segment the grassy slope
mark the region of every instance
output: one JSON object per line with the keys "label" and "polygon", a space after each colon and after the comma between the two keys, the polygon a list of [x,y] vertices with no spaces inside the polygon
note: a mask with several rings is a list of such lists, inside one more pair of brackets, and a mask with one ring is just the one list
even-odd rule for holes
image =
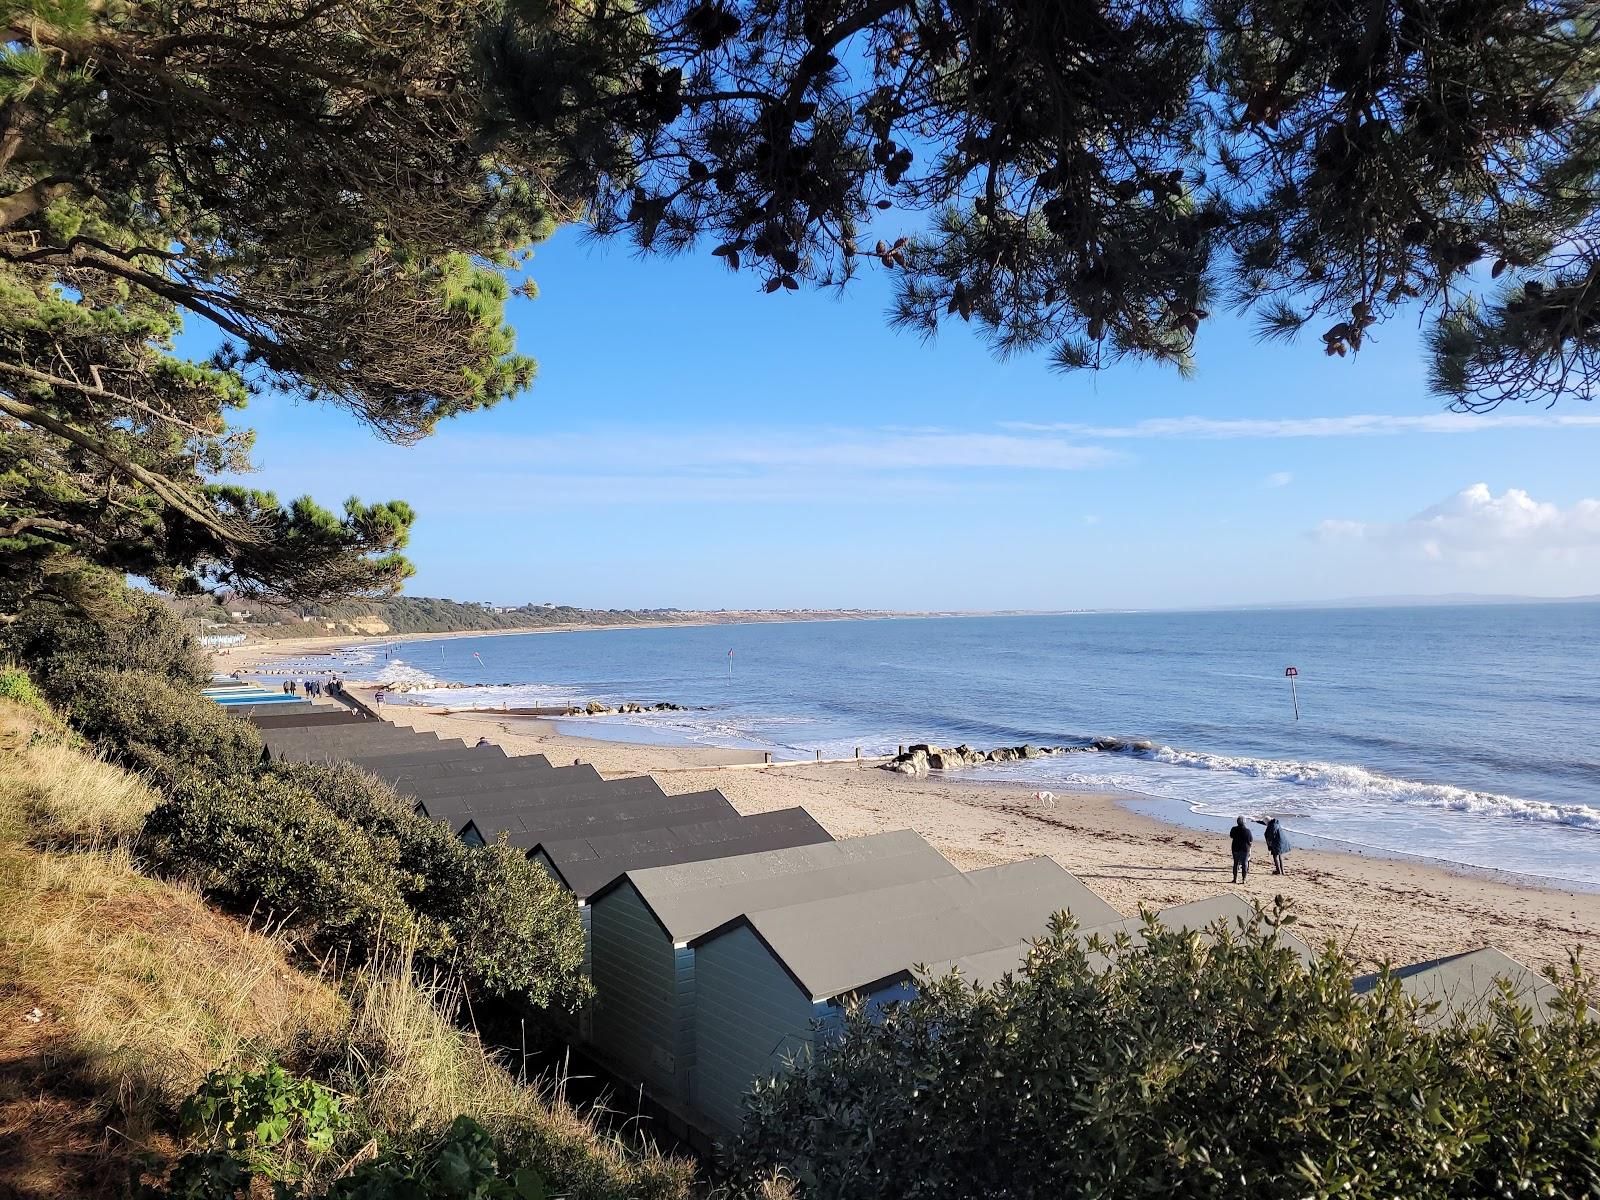
{"label": "grassy slope", "polygon": [[210,909],[197,894],[139,873],[132,839],[156,796],[137,779],[72,747],[48,714],[0,699],[0,1195],[37,1200],[118,1194],[138,1153],[172,1150],[172,1113],[210,1069],[276,1059],[297,1070],[314,1071],[341,1092],[368,1129],[381,1134],[441,1126],[457,1113],[472,1114],[528,1150],[564,1192],[586,1197],[687,1195],[692,1174],[685,1163],[637,1153],[596,1135],[574,1112],[521,1086],[443,1016],[440,994],[417,987],[402,953],[382,968],[336,981],[299,969],[292,946]]}

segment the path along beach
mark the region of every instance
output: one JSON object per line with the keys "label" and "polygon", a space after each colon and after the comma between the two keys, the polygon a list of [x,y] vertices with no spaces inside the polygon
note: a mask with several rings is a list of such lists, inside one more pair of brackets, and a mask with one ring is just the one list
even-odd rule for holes
{"label": "path along beach", "polygon": [[[964,870],[1048,854],[1125,913],[1195,900],[1231,888],[1227,836],[1167,823],[1127,807],[1128,796],[1056,790],[1053,805],[1039,804],[1028,787],[983,781],[983,769],[914,778],[852,764],[758,766],[760,754],[704,747],[642,744],[575,736],[570,723],[488,713],[451,713],[396,704],[385,706],[382,716],[394,722],[471,743],[484,736],[514,754],[544,753],[553,763],[588,761],[607,776],[653,773],[670,793],[719,788],[743,814],[803,805],[837,838],[901,828],[915,829]],[[1250,881],[1232,890],[1268,904],[1279,894],[1291,902],[1300,934],[1314,944],[1331,937],[1361,964],[1418,961],[1490,944],[1531,966],[1563,965],[1575,946],[1591,957],[1600,950],[1600,893],[1562,890],[1427,862],[1295,848],[1288,876],[1274,876],[1258,829]],[[251,643],[217,652],[219,670],[245,672],[274,660],[353,644],[349,637]]]}

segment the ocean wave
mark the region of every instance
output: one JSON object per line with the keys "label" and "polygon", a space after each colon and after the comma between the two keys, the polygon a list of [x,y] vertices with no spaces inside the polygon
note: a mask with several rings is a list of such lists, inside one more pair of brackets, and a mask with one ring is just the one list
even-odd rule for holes
{"label": "ocean wave", "polygon": [[1097,738],[1087,749],[1105,753],[1122,754],[1168,765],[1199,770],[1231,773],[1249,779],[1318,789],[1349,797],[1561,825],[1600,832],[1600,809],[1588,805],[1551,803],[1442,784],[1403,779],[1353,765],[1316,761],[1277,760],[1179,749],[1143,740]]}

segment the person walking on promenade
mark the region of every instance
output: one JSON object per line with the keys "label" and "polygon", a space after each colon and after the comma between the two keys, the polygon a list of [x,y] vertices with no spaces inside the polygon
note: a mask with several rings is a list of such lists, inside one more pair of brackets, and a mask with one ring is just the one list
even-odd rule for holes
{"label": "person walking on promenade", "polygon": [[1274,874],[1286,874],[1285,857],[1291,848],[1286,832],[1277,818],[1270,818],[1267,823],[1264,836],[1265,843],[1274,861]]}
{"label": "person walking on promenade", "polygon": [[1232,854],[1233,876],[1232,882],[1237,883],[1247,881],[1251,847],[1254,839],[1244,817],[1240,816],[1230,831]]}

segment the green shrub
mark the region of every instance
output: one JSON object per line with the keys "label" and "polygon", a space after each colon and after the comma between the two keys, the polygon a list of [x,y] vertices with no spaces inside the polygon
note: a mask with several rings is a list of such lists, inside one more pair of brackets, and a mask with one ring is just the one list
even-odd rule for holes
{"label": "green shrub", "polygon": [[196,691],[211,677],[208,662],[188,627],[155,596],[129,588],[118,577],[101,571],[85,576],[85,584],[75,589],[70,598],[42,594],[30,602],[0,632],[0,647],[29,669],[51,700],[64,708],[72,700],[83,673],[107,670],[147,672],[188,691]]}
{"label": "green shrub", "polygon": [[292,1076],[275,1062],[253,1072],[213,1071],[179,1110],[179,1125],[188,1132],[203,1132],[211,1140],[238,1151],[254,1148],[275,1149],[287,1142],[299,1143],[318,1155],[332,1149],[336,1135],[348,1125],[336,1095],[316,1082]]}
{"label": "green shrub", "polygon": [[547,1193],[542,1176],[529,1166],[519,1165],[489,1133],[469,1118],[458,1117],[443,1138],[396,1150],[356,1169],[347,1178],[335,1181],[327,1192],[327,1200],[545,1200]]}
{"label": "green shrub", "polygon": [[521,851],[502,843],[474,849],[465,847],[459,884],[451,890],[455,902],[442,911],[460,948],[460,961],[469,978],[492,994],[528,996],[536,1005],[572,1008],[590,996],[590,985],[582,973],[585,939],[574,898]]}
{"label": "green shrub", "polygon": [[518,850],[503,846],[470,849],[441,824],[417,815],[411,803],[400,799],[388,786],[349,764],[273,764],[267,772],[318,796],[330,811],[362,832],[378,858],[392,866],[407,904],[440,923],[453,948],[451,962],[475,989],[501,997],[524,999],[539,1006],[574,1007],[588,997],[588,984],[582,972],[583,930],[572,896]]}
{"label": "green shrub", "polygon": [[69,721],[108,757],[130,768],[150,773],[160,782],[172,784],[194,769],[219,776],[248,775],[260,763],[264,749],[259,735],[247,721],[231,716],[187,686],[149,672],[80,668],[56,677],[60,682],[70,678]]}
{"label": "green shrub", "polygon": [[[493,1136],[468,1117],[459,1117],[441,1137],[416,1136],[359,1165],[323,1189],[302,1190],[277,1179],[273,1194],[283,1198],[338,1200],[546,1200],[548,1193],[541,1173],[512,1159]],[[186,1154],[173,1168],[162,1185],[144,1185],[136,1192],[137,1200],[234,1200],[252,1195],[256,1172],[247,1161],[226,1148]]]}
{"label": "green shrub", "polygon": [[1139,1198],[1300,1198],[1476,1200],[1483,1197],[1593,1196],[1600,1187],[1600,1024],[1588,1019],[1589,985],[1575,972],[1542,1027],[1505,995],[1485,1023],[1458,1019],[1428,1028],[1392,978],[1364,997],[1353,996],[1348,966],[1331,947],[1308,969],[1261,922],[1242,932],[1209,939],[1149,926],[1144,945],[1108,947],[1109,964],[1061,925],[1035,949],[1025,973],[979,990],[951,978],[933,982],[879,1018],[859,1007],[847,1012],[838,1035],[794,1071],[757,1088],[732,1156],[734,1179],[747,1189],[779,1168],[809,1196],[848,1200],[890,1197]]}
{"label": "green shrub", "polygon": [[45,715],[53,715],[48,704],[35,686],[29,674],[24,670],[13,667],[0,667],[0,700],[8,700]]}
{"label": "green shrub", "polygon": [[359,830],[331,813],[312,792],[290,780],[275,776],[216,778],[195,774],[168,787],[167,799],[153,810],[145,825],[145,849],[159,868],[189,880],[238,909],[266,910],[290,926],[302,928],[324,944],[340,943],[359,956],[368,954],[383,936],[400,943],[416,937],[425,945],[432,935],[432,922],[418,921],[405,902],[400,877]]}

